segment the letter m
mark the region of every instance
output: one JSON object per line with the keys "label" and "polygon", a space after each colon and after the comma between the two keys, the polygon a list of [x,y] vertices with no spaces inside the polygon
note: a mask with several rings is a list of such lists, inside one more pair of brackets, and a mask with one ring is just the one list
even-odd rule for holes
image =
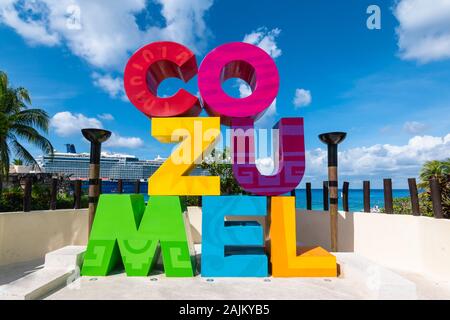
{"label": "letter m", "polygon": [[178,196],[151,196],[148,206],[145,206],[143,195],[101,195],[98,205],[82,267],[82,275],[89,276],[106,276],[111,272],[121,259],[125,268],[127,276],[147,276],[153,268],[161,250],[163,257],[164,271],[168,277],[193,277],[195,268],[195,257],[190,248],[186,232],[183,214],[185,210]]}

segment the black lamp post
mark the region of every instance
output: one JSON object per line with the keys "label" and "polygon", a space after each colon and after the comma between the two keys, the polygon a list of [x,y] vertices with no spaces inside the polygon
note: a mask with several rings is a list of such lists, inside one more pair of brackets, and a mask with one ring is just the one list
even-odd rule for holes
{"label": "black lamp post", "polygon": [[99,186],[100,182],[99,180],[100,168],[101,144],[109,139],[111,132],[106,130],[100,129],[81,129],[82,133],[85,138],[91,143],[90,154],[89,179],[89,222],[88,233],[90,234],[94,218],[100,190]]}
{"label": "black lamp post", "polygon": [[342,142],[346,137],[347,134],[343,132],[334,132],[330,133],[326,133],[319,135],[319,139],[328,146],[328,180],[330,199],[330,219],[331,241],[331,248],[333,252],[338,252],[338,226],[337,228],[338,220],[338,169],[337,171],[338,163],[338,144]]}

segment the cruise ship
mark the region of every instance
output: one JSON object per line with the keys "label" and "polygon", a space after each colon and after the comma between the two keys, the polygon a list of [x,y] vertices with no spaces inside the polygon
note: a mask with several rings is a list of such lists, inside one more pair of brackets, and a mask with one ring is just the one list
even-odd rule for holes
{"label": "cruise ship", "polygon": [[[100,178],[103,180],[137,180],[146,181],[159,167],[166,159],[159,156],[152,160],[141,160],[135,156],[131,155],[117,154],[102,152],[100,163]],[[71,179],[87,180],[89,176],[89,165],[90,153],[77,153],[74,144],[67,144],[67,152],[63,153],[59,152],[55,152],[53,157],[46,155],[40,156],[37,160],[42,172],[70,176]],[[197,167],[192,173],[192,175],[208,175],[207,171]]]}

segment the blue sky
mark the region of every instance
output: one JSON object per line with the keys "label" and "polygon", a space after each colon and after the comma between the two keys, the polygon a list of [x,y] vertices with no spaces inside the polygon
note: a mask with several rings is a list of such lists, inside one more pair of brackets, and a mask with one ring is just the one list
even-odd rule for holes
{"label": "blue sky", "polygon": [[[431,9],[426,0],[375,1],[355,0],[254,1],[214,0],[183,1],[155,0],[105,1],[63,0],[22,1],[2,0],[0,4],[0,34],[3,45],[0,51],[0,70],[7,72],[13,85],[28,87],[35,106],[44,108],[53,118],[49,137],[57,149],[63,151],[65,143],[74,143],[79,151],[88,151],[88,146],[78,130],[79,126],[101,126],[114,132],[114,137],[104,150],[136,155],[142,158],[153,158],[157,155],[167,156],[173,146],[161,144],[150,136],[150,121],[125,99],[121,83],[122,71],[128,57],[141,46],[156,40],[172,40],[185,44],[196,52],[198,65],[209,51],[222,43],[245,40],[260,46],[275,58],[282,84],[276,101],[257,126],[269,128],[281,117],[304,116],[307,153],[307,172],[303,182],[310,181],[318,187],[325,178],[326,158],[325,149],[316,136],[320,133],[331,131],[347,131],[349,136],[341,146],[341,179],[349,180],[356,189],[363,179],[371,179],[375,186],[380,186],[384,177],[394,177],[394,187],[406,186],[406,178],[416,176],[421,165],[425,160],[450,158],[450,22],[450,0],[438,0]],[[171,79],[162,83],[158,94],[172,94],[182,87],[197,93],[196,77],[187,84]],[[381,10],[381,30],[369,30],[366,25],[368,5],[378,5]],[[237,96],[245,90],[244,86],[226,83],[227,90]]]}

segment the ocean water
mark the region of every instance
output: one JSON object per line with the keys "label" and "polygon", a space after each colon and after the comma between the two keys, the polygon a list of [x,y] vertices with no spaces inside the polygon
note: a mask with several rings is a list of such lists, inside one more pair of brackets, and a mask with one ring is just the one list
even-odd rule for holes
{"label": "ocean water", "polygon": [[[363,202],[363,189],[349,189],[349,210],[355,212],[362,211],[364,207]],[[377,206],[380,208],[384,208],[384,194],[383,189],[371,189],[371,201],[370,203],[371,207]],[[323,198],[322,189],[312,189],[312,210],[323,210]],[[306,189],[296,189],[296,208],[306,209]],[[102,182],[102,193],[117,193],[117,182],[107,181]],[[393,189],[393,198],[409,197],[409,191],[406,189]],[[134,182],[129,182],[123,181],[123,193],[134,193]],[[148,198],[147,191],[148,190],[148,186],[146,182],[141,182],[140,190],[147,202]],[[83,189],[87,194],[88,188],[88,181],[83,181]],[[339,198],[339,209],[342,210],[342,198]],[[339,190],[339,195],[341,195],[341,190]]]}
{"label": "ocean water", "polygon": [[[363,197],[363,189],[349,189],[349,210],[355,212],[363,211],[364,206]],[[384,207],[384,189],[371,189],[370,198],[370,204],[371,208],[377,206],[380,208]],[[312,210],[323,210],[323,193],[322,189],[312,189]],[[296,189],[296,208],[306,209],[306,190],[302,189]],[[409,189],[393,189],[393,198],[398,198],[409,197]],[[339,190],[339,209],[343,211],[343,204],[341,196],[341,190]]]}

